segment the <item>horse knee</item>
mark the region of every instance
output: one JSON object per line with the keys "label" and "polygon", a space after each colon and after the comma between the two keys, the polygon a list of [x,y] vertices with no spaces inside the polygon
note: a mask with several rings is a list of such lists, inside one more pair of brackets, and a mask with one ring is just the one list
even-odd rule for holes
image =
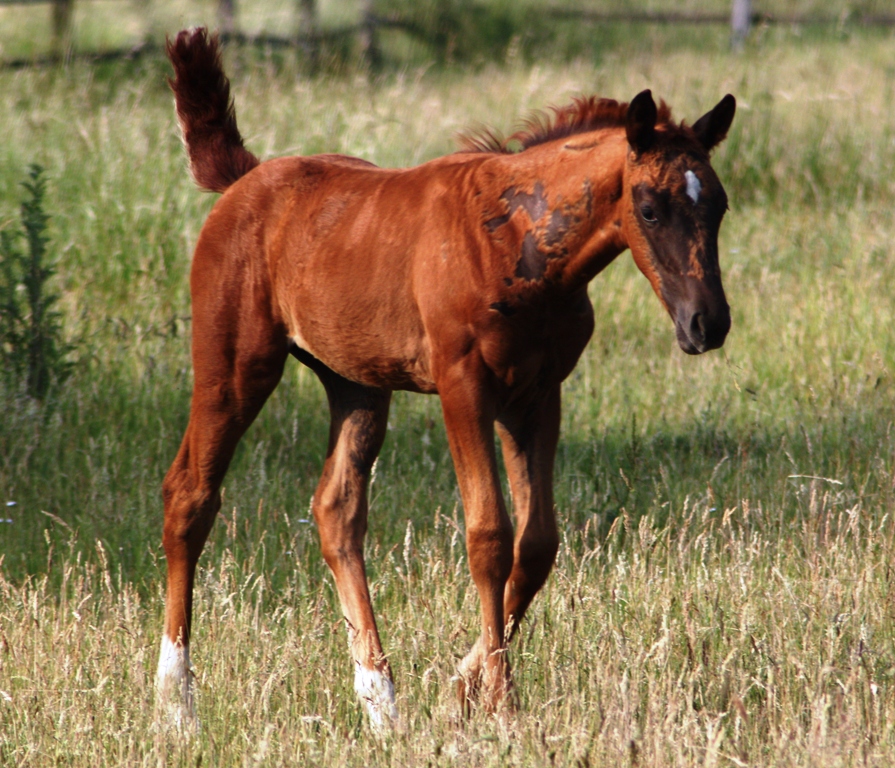
{"label": "horse knee", "polygon": [[362,556],[363,544],[367,529],[366,507],[355,494],[343,490],[342,494],[319,494],[323,499],[314,498],[312,510],[317,526],[321,547],[321,554],[331,569],[335,570],[339,563],[349,560],[354,560]]}
{"label": "horse knee", "polygon": [[516,559],[518,567],[524,574],[529,586],[536,591],[545,583],[554,564],[559,546],[559,538],[556,530],[550,531],[538,531],[536,535],[523,535],[519,542]]}
{"label": "horse knee", "polygon": [[163,486],[163,496],[165,509],[162,542],[166,553],[169,557],[183,551],[184,546],[193,556],[198,556],[206,540],[215,517],[221,506],[221,498],[217,489],[189,487],[183,480],[183,475],[172,470],[166,477]]}
{"label": "horse knee", "polygon": [[513,565],[513,531],[508,519],[503,524],[491,525],[471,525],[467,527],[467,548],[471,572],[476,583],[482,578],[492,581],[506,582],[510,575]]}

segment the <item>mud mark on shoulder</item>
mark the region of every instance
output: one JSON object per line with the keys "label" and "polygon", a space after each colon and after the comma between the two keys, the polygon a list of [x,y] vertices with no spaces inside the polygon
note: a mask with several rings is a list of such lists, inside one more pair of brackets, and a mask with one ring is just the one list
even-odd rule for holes
{"label": "mud mark on shoulder", "polygon": [[528,280],[536,280],[541,278],[546,270],[547,259],[551,257],[548,251],[541,251],[538,245],[535,233],[530,231],[525,234],[515,272],[515,276]]}
{"label": "mud mark on shoulder", "polygon": [[521,208],[525,210],[532,222],[536,222],[545,215],[548,209],[548,204],[542,182],[536,182],[532,193],[528,193],[519,189],[515,186],[509,188],[502,193],[499,199],[505,203],[508,211],[503,215],[492,218],[484,222],[484,226],[491,232],[508,223],[515,212]]}
{"label": "mud mark on shoulder", "polygon": [[551,260],[564,258],[578,241],[580,233],[580,224],[592,216],[593,202],[593,195],[590,182],[584,181],[581,197],[573,203],[556,207],[547,215],[546,209],[538,221],[533,221],[534,227],[525,233],[515,271],[516,277],[531,281],[543,279]]}

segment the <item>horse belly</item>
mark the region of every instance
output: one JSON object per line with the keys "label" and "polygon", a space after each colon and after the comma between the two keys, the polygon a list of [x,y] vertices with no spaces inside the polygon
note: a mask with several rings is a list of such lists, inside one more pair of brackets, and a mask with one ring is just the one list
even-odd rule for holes
{"label": "horse belly", "polygon": [[297,346],[345,378],[370,387],[428,392],[436,391],[428,365],[428,346],[412,313],[387,304],[369,304],[356,297],[354,302],[345,302],[342,296],[318,297],[294,301],[287,325],[289,335]]}

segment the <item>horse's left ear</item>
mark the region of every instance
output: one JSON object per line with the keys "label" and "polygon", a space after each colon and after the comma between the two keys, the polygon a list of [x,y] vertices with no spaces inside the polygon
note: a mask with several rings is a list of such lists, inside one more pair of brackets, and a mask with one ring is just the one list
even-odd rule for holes
{"label": "horse's left ear", "polygon": [[657,109],[650,90],[648,89],[641,92],[632,100],[628,106],[626,117],[626,134],[630,147],[639,154],[648,150],[653,144],[655,136],[655,127],[657,119]]}
{"label": "horse's left ear", "polygon": [[727,94],[713,109],[701,117],[693,126],[693,130],[697,138],[707,151],[711,150],[721,142],[726,136],[735,114],[736,106],[736,100],[731,94]]}

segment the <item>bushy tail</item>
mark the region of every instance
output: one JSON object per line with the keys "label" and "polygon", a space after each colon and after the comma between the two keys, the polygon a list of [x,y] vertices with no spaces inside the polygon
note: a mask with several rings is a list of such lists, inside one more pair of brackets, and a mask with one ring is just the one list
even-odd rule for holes
{"label": "bushy tail", "polygon": [[166,52],[174,67],[175,77],[168,81],[175,95],[176,110],[189,158],[191,175],[200,187],[217,192],[223,192],[232,184],[259,164],[258,158],[245,149],[236,123],[235,110],[230,94],[229,81],[223,71],[217,34],[209,36],[206,29],[201,27],[179,32],[174,40],[167,39]]}

